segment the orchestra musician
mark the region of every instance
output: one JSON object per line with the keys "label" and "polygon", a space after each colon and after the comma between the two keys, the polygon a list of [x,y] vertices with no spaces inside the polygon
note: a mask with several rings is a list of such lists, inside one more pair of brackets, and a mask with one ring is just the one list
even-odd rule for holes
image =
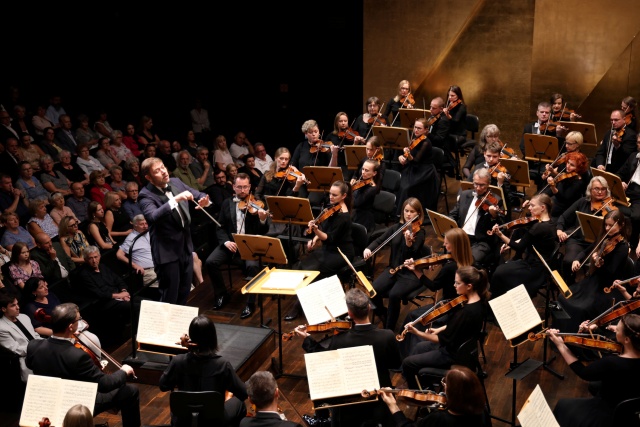
{"label": "orchestra musician", "polygon": [[414,389],[418,388],[416,376],[421,368],[429,367],[449,369],[456,359],[456,351],[462,343],[477,336],[480,332],[488,309],[487,303],[489,296],[487,273],[483,268],[479,270],[472,266],[459,267],[455,274],[454,285],[458,296],[465,296],[467,301],[452,308],[447,323],[441,327],[429,328],[424,332],[417,329],[410,323],[405,326],[409,333],[416,334],[424,340],[413,348],[410,355],[402,361],[402,374],[406,381],[409,389]]}
{"label": "orchestra musician", "polygon": [[555,221],[559,216],[565,212],[568,207],[581,197],[585,190],[587,183],[582,178],[588,169],[588,160],[586,156],[579,152],[566,153],[564,171],[554,176],[547,177],[547,187],[542,192],[552,197],[553,207],[550,216]]}
{"label": "orchestra musician", "polygon": [[606,287],[611,287],[615,279],[627,279],[622,276],[629,251],[629,245],[627,237],[626,216],[619,210],[613,210],[605,216],[604,223],[597,240],[578,255],[572,262],[572,271],[577,272],[589,261],[590,267],[584,278],[570,287],[573,295],[568,299],[560,294],[557,299],[564,309],[572,318],[566,319],[554,319],[554,326],[564,331],[577,331],[582,321],[586,319],[591,319],[611,306],[613,301],[620,301],[625,299],[617,288],[613,288],[610,293],[606,293],[602,290]]}
{"label": "orchestra musician", "polygon": [[[566,160],[565,154],[576,152],[579,152],[584,140],[582,133],[575,131],[571,131],[566,135],[565,140],[564,149],[557,157],[554,162],[545,164],[545,171],[542,175],[542,180],[546,181],[549,176],[556,176],[559,172],[563,170]],[[590,171],[588,171],[583,175],[583,179],[590,180]]]}
{"label": "orchestra musician", "polygon": [[278,405],[279,397],[283,395],[272,373],[268,371],[256,371],[251,376],[246,383],[247,392],[250,403],[255,406],[255,415],[245,417],[240,423],[240,427],[304,427],[300,424],[287,420]]}
{"label": "orchestra musician", "polygon": [[[316,342],[305,329],[305,325],[299,325],[294,332],[305,339],[302,344],[303,349],[308,353],[323,351],[327,351],[366,345],[372,345],[376,365],[379,383],[381,387],[392,387],[389,369],[399,369],[401,362],[401,358],[398,344],[392,331],[385,329],[378,328],[370,323],[370,315],[371,307],[369,298],[361,289],[353,288],[346,291],[345,298],[349,316],[353,321],[353,327],[340,334],[331,336],[323,343]],[[375,420],[375,425],[380,423],[385,427],[393,425],[389,412],[382,401],[332,408],[332,425],[341,426],[353,426],[360,425],[367,420]]]}
{"label": "orchestra musician", "polygon": [[577,114],[572,110],[568,110],[564,101],[563,95],[559,93],[555,93],[551,95],[550,102],[552,107],[550,119],[551,122],[567,121],[568,120],[574,122],[578,120],[581,116]]}
{"label": "orchestra musician", "polygon": [[491,232],[503,241],[502,253],[510,248],[515,249],[517,253],[523,254],[522,258],[511,260],[499,265],[493,273],[491,281],[491,290],[493,298],[499,297],[508,291],[524,283],[530,296],[534,296],[545,281],[547,276],[547,271],[544,265],[532,248],[534,246],[547,263],[556,249],[557,237],[555,223],[551,221],[549,213],[552,209],[552,200],[547,194],[537,194],[530,199],[529,210],[532,217],[537,218],[537,222],[533,221],[527,225],[522,236],[516,239],[513,235],[509,239],[495,224]]}
{"label": "orchestra musician", "polygon": [[568,286],[572,285],[575,281],[575,274],[572,270],[572,264],[574,260],[579,259],[579,253],[586,249],[590,244],[584,240],[584,236],[576,212],[582,212],[588,214],[597,215],[603,217],[610,211],[618,208],[611,197],[611,193],[606,179],[601,176],[595,176],[590,181],[587,187],[584,197],[578,199],[559,216],[557,220],[557,235],[560,242],[564,244],[564,256],[560,273]]}
{"label": "orchestra musician", "polygon": [[[218,245],[207,258],[205,263],[214,293],[214,303],[213,310],[220,310],[230,299],[220,268],[222,264],[228,263],[240,256],[237,245],[233,238],[233,234],[243,234],[264,235],[269,231],[268,212],[262,208],[251,208],[256,203],[256,199],[251,199],[251,192],[250,177],[242,172],[236,175],[234,185],[235,197],[225,199],[220,209],[218,220],[220,225],[216,230]],[[259,263],[253,260],[242,261],[244,272],[249,276],[253,276],[258,273]],[[250,293],[245,308],[241,314],[241,318],[250,317],[255,308],[254,302],[256,294]]]}
{"label": "orchestra musician", "polygon": [[482,130],[476,144],[469,153],[462,170],[465,180],[471,180],[472,169],[473,170],[481,165],[485,162],[484,153],[484,149],[489,142],[500,142],[500,131],[496,124],[487,124]]}
{"label": "orchestra musician", "polygon": [[431,100],[430,105],[430,109],[431,115],[426,122],[427,138],[434,147],[438,147],[444,150],[450,161],[450,164],[454,165],[454,157],[452,153],[453,148],[449,146],[448,140],[450,131],[450,121],[444,113],[445,101],[440,97],[436,97]]}
{"label": "orchestra musician", "polygon": [[398,158],[401,165],[401,181],[396,200],[396,214],[399,218],[402,213],[402,207],[406,199],[410,197],[416,197],[424,208],[436,211],[440,184],[440,179],[433,161],[432,154],[432,144],[427,132],[427,119],[423,118],[417,118],[414,124],[413,131],[413,138],[411,142],[412,148],[407,147],[402,154]]}
{"label": "orchestra musician", "polygon": [[[358,166],[357,170],[354,176],[357,177],[361,176],[362,171],[362,167],[365,161],[370,159],[375,160],[379,163],[378,173],[380,182],[382,182],[386,168],[386,164],[383,162],[384,158],[382,143],[377,136],[372,136],[367,140],[365,144],[366,150],[366,158],[361,159]],[[354,182],[353,178],[351,181]]]}
{"label": "orchestra musician", "polygon": [[596,360],[586,365],[581,362],[566,345],[558,329],[549,329],[549,337],[573,372],[586,381],[601,381],[597,392],[593,397],[583,398],[565,398],[558,401],[553,412],[560,426],[607,426],[611,425],[614,409],[618,403],[637,396],[637,389],[628,385],[637,384],[640,379],[640,317],[636,314],[625,314],[617,324],[615,332],[616,341],[622,345],[622,352],[618,355],[613,355]]}
{"label": "orchestra musician", "polygon": [[[312,239],[307,244],[308,254],[293,267],[297,270],[315,270],[320,272],[315,280],[323,279],[338,273],[346,264],[338,249],[352,262],[355,255],[351,230],[351,216],[350,209],[352,205],[352,196],[351,187],[343,181],[335,181],[330,188],[329,197],[330,207],[326,208],[318,217],[308,223],[307,231],[311,230]],[[285,317],[286,321],[293,320],[299,316],[301,307],[297,297],[294,305]],[[316,247],[321,243],[320,249]]]}
{"label": "orchestra musician", "polygon": [[378,97],[372,96],[366,100],[365,106],[368,112],[362,114],[357,117],[352,129],[367,140],[370,135],[370,131],[373,126],[386,126],[388,123],[385,117],[382,117],[381,111],[381,103]]}
{"label": "orchestra musician", "polygon": [[637,132],[633,129],[625,125],[625,113],[621,110],[612,110],[610,117],[612,128],[607,130],[595,156],[595,166],[599,169],[609,172],[616,173],[620,169],[631,154],[636,151],[636,142]]}
{"label": "orchestra musician", "polygon": [[[389,267],[393,269],[404,264],[405,260],[430,255],[430,252],[425,254],[424,245],[426,233],[421,226],[424,219],[424,210],[419,200],[412,197],[405,200],[401,206],[402,216],[398,223],[389,227],[386,232],[368,245],[362,254],[365,260],[371,257],[372,252],[384,242],[390,243]],[[419,277],[416,273],[402,268],[394,274],[388,267],[371,283],[376,292],[373,300],[376,315],[382,320],[385,328],[395,330],[400,311],[402,299],[421,286]],[[403,225],[409,221],[413,222],[400,232]],[[388,308],[384,308],[384,298],[388,298]]]}
{"label": "orchestra musician", "polygon": [[449,148],[452,150],[459,150],[464,142],[466,141],[467,132],[466,125],[467,107],[460,87],[456,85],[451,85],[447,94],[447,102],[443,112],[449,121],[450,125],[449,134],[455,142],[454,146]]}
{"label": "orchestra musician", "polygon": [[487,168],[480,168],[473,171],[473,182],[474,188],[462,191],[455,206],[448,215],[456,221],[457,225],[466,232],[470,240],[473,258],[478,265],[485,265],[496,259],[499,254],[499,247],[497,237],[492,235],[488,235],[487,231],[491,230],[496,224],[501,224],[504,220],[504,215],[499,212],[502,201],[499,195],[491,195],[496,198],[497,204],[480,203],[488,194],[491,177]]}
{"label": "orchestra musician", "polygon": [[621,100],[621,109],[625,115],[625,124],[629,127],[637,132],[638,130],[638,124],[636,112],[637,102],[632,96],[627,96]]}
{"label": "orchestra musician", "polygon": [[640,135],[636,135],[636,142],[638,151],[631,154],[621,168],[617,171],[617,175],[620,177],[621,183],[630,204],[629,207],[622,205],[619,207],[626,217],[631,218],[632,230],[630,238],[633,245],[639,240],[638,236],[640,232],[640,169],[638,166],[640,162]]}
{"label": "orchestra musician", "polygon": [[383,116],[391,126],[395,126],[397,127],[401,126],[400,120],[398,117],[399,109],[411,109],[415,108],[415,101],[411,92],[410,84],[408,80],[401,80],[398,85],[396,95],[390,99],[386,106]]}
{"label": "orchestra musician", "polygon": [[[441,300],[451,300],[457,296],[453,283],[455,280],[455,272],[461,267],[473,265],[474,260],[472,254],[471,244],[467,233],[461,228],[455,228],[445,231],[443,246],[445,250],[445,254],[450,254],[451,258],[446,261],[440,268],[435,278],[432,281],[420,266],[415,267],[415,260],[411,258],[404,262],[409,270],[414,270],[424,286],[434,293],[442,290]],[[409,334],[400,344],[401,353],[405,356],[409,354],[411,350],[421,340],[416,334]],[[412,323],[426,312],[432,308],[434,304],[426,304],[411,311],[405,318],[402,324]],[[439,325],[446,324],[447,314],[442,317],[435,320],[434,324]],[[424,332],[428,326],[417,323],[414,328]],[[438,268],[432,265],[429,269]]]}
{"label": "orchestra musician", "polygon": [[373,211],[375,197],[380,191],[380,184],[381,180],[378,172],[380,165],[378,161],[369,159],[364,162],[361,171],[360,179],[352,179],[350,184],[352,188],[353,198],[353,210],[352,221],[362,225],[367,229],[367,233],[371,233],[375,227],[375,219]]}
{"label": "orchestra musician", "polygon": [[[192,319],[189,326],[188,334],[178,338],[183,346],[188,347],[189,353],[174,355],[159,379],[159,387],[161,391],[171,391],[175,389],[182,391],[216,391],[224,397],[227,391],[234,395],[224,401],[224,421],[221,426],[237,427],[246,415],[247,411],[244,402],[248,396],[245,384],[239,377],[229,361],[217,353],[218,345],[217,331],[214,323],[208,316],[201,314]],[[177,419],[172,413],[172,426],[187,427],[191,425],[191,421],[178,423]]]}
{"label": "orchestra musician", "polygon": [[[358,145],[364,143],[364,137],[355,132],[350,126],[348,115],[344,112],[338,112],[335,117],[334,122],[334,129],[327,135],[326,140],[331,142],[335,146],[341,147],[345,145]],[[352,172],[347,169],[346,158],[342,151],[338,157],[337,165],[342,169],[344,177],[350,176]]]}
{"label": "orchestra musician", "polygon": [[78,325],[82,318],[77,305],[72,303],[63,303],[53,309],[51,322],[52,336],[47,339],[30,341],[27,347],[26,366],[32,370],[34,374],[71,380],[98,383],[98,389],[93,412],[94,416],[104,411],[112,409],[121,411],[123,427],[141,427],[139,397],[139,391],[137,387],[126,383],[127,377],[134,375],[133,369],[128,365],[121,365],[117,371],[107,374],[94,361],[86,351],[74,345]]}

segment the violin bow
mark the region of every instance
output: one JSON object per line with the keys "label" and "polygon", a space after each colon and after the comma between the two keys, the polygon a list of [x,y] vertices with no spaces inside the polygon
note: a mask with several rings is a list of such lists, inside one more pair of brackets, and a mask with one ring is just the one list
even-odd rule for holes
{"label": "violin bow", "polygon": [[[581,264],[580,263],[579,269],[583,267],[584,265],[591,257],[602,244],[610,234],[614,227],[612,226],[605,234],[600,240],[597,244]],[[617,220],[614,224],[614,225],[619,224]]]}
{"label": "violin bow", "polygon": [[[464,228],[464,227],[471,217],[473,217],[473,216],[475,212],[484,202],[488,196],[490,192],[488,189],[487,191],[480,201],[477,206],[475,206],[473,211],[472,211],[471,215],[468,215],[466,220],[460,228]],[[477,197],[477,192],[476,195]]]}
{"label": "violin bow", "polygon": [[373,122],[366,135],[365,140],[367,140],[372,130],[375,125],[376,121],[381,116],[381,112],[385,104],[386,103],[383,103],[375,117],[376,117]]}
{"label": "violin bow", "polygon": [[355,120],[357,119],[354,119],[351,124],[347,129],[345,132],[345,134],[341,140],[339,146],[340,147],[342,147],[345,139],[350,128],[351,129],[353,128],[351,127],[355,124]]}

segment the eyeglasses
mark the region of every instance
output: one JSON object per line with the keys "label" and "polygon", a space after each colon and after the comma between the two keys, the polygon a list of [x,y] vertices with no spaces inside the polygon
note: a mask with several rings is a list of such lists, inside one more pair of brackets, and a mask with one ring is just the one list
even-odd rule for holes
{"label": "eyeglasses", "polygon": [[248,190],[252,187],[250,185],[242,186],[237,185],[234,187],[240,190]]}
{"label": "eyeglasses", "polygon": [[76,323],[74,322],[78,322],[84,319],[80,316],[73,322]]}
{"label": "eyeglasses", "polygon": [[606,191],[606,188],[602,187],[592,187],[592,190],[598,192],[602,192]]}
{"label": "eyeglasses", "polygon": [[464,285],[464,283],[459,281],[454,281],[454,286],[457,286]]}
{"label": "eyeglasses", "polygon": [[485,187],[489,184],[483,183],[479,183],[473,182],[473,186],[476,187],[483,188],[481,187]]}
{"label": "eyeglasses", "polygon": [[78,227],[78,223],[71,223],[67,226],[72,227]]}

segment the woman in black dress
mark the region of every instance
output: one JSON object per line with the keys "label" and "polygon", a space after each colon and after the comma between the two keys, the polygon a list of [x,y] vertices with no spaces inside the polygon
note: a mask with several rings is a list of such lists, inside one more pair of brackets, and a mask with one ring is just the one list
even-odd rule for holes
{"label": "woman in black dress", "polygon": [[367,229],[367,233],[371,233],[375,227],[375,218],[373,212],[373,208],[375,197],[380,191],[380,177],[378,173],[379,163],[374,160],[366,160],[363,165],[360,177],[354,182],[351,185],[353,192],[353,214],[352,218],[353,222],[361,224]]}
{"label": "woman in black dress", "polygon": [[615,330],[616,340],[622,347],[621,353],[598,359],[587,365],[583,364],[566,345],[557,328],[548,330],[550,338],[569,367],[583,380],[593,382],[597,381],[601,382],[594,397],[582,398],[567,398],[559,400],[554,409],[554,414],[561,427],[583,426],[598,427],[607,427],[612,425],[614,409],[619,402],[639,396],[636,385],[640,382],[640,316],[633,314],[625,314],[618,323]]}
{"label": "woman in black dress", "polygon": [[[355,255],[351,230],[352,222],[349,210],[352,204],[351,187],[343,181],[335,181],[330,188],[329,195],[330,206],[324,210],[322,214],[307,224],[313,238],[307,244],[308,255],[302,259],[294,266],[294,270],[310,270],[321,271],[316,280],[327,278],[336,274],[347,265],[338,249],[352,262]],[[288,321],[297,318],[301,307],[297,299],[292,309],[284,318]],[[321,248],[316,248],[321,241]]]}
{"label": "woman in black dress", "polygon": [[128,214],[122,209],[122,200],[120,196],[117,192],[113,191],[105,194],[105,198],[104,202],[105,206],[104,222],[111,236],[115,239],[116,243],[122,243],[128,235],[133,231],[131,221]]}
{"label": "woman in black dress", "polygon": [[587,170],[588,164],[588,158],[582,153],[578,152],[566,153],[564,171],[553,177],[549,176],[547,179],[547,185],[542,192],[552,197],[553,204],[553,208],[550,215],[552,219],[556,220],[561,215],[577,200],[581,197],[585,190],[586,184],[582,178]]}
{"label": "woman in black dress", "polygon": [[[229,362],[217,353],[218,343],[216,329],[212,320],[204,315],[199,315],[191,321],[188,333],[181,338],[183,345],[189,349],[188,353],[174,356],[160,378],[159,383],[160,391],[171,391],[176,388],[181,391],[216,391],[224,396],[227,391],[234,395],[224,401],[224,422],[221,426],[238,426],[240,422],[246,415],[246,407],[244,402],[248,397],[245,384],[238,376],[235,370]],[[172,426],[187,427],[191,425],[190,419],[187,423],[176,424],[176,419],[172,414]]]}
{"label": "woman in black dress", "polygon": [[459,86],[453,85],[449,88],[447,95],[447,103],[443,111],[450,123],[450,130],[449,134],[455,140],[456,146],[451,148],[460,149],[461,145],[466,141],[467,132],[466,125],[467,107],[464,102],[464,98],[461,90]]}
{"label": "woman in black dress", "polygon": [[410,84],[408,80],[401,80],[398,85],[396,95],[387,102],[383,117],[386,119],[390,126],[398,127],[402,126],[398,115],[400,109],[413,109],[415,106],[415,101],[411,92]]}
{"label": "woman in black dress", "polygon": [[374,126],[386,126],[388,122],[385,117],[382,117],[381,111],[381,103],[379,97],[373,96],[368,98],[365,105],[367,112],[358,116],[352,128],[355,131],[366,140],[373,135],[371,133],[371,128]]}
{"label": "woman in black dress", "polygon": [[101,254],[112,248],[115,244],[115,240],[111,235],[104,221],[105,212],[101,204],[93,200],[89,205],[88,211],[89,221],[86,234],[87,239],[90,245],[94,245],[100,248]]}
{"label": "woman in black dress", "polygon": [[539,194],[532,197],[529,204],[529,209],[532,216],[537,218],[538,222],[532,221],[530,224],[518,238],[510,238],[503,234],[497,223],[492,230],[493,234],[498,236],[504,243],[501,249],[501,253],[511,248],[519,254],[523,254],[522,258],[509,261],[498,266],[493,274],[491,281],[491,290],[493,299],[524,283],[530,296],[534,296],[545,281],[548,276],[548,271],[533,249],[534,246],[547,263],[556,248],[557,237],[555,223],[551,221],[549,213],[552,208],[551,198],[545,194]]}
{"label": "woman in black dress", "polygon": [[[401,300],[421,286],[419,276],[412,271],[402,268],[393,274],[390,270],[403,265],[406,260],[431,254],[423,251],[426,233],[422,226],[424,218],[424,210],[419,200],[415,198],[407,198],[401,207],[402,216],[398,224],[389,227],[386,232],[370,244],[363,252],[363,259],[368,259],[376,249],[386,241],[390,246],[389,268],[385,269],[371,284],[376,291],[375,297],[371,300],[375,306],[374,312],[383,320],[387,329],[395,330],[396,325],[400,312]],[[404,231],[398,232],[408,221],[412,221],[411,225],[405,226]],[[386,296],[388,300],[388,308],[384,307],[383,300]]]}

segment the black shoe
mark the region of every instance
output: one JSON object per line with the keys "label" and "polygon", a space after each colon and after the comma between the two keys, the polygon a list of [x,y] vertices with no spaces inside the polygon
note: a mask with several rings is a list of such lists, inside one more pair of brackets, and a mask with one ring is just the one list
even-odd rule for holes
{"label": "black shoe", "polygon": [[309,414],[305,414],[301,416],[305,422],[307,426],[312,427],[329,427],[331,423],[331,419],[308,415]]}
{"label": "black shoe", "polygon": [[228,293],[226,293],[216,298],[214,304],[212,308],[214,310],[219,310],[225,305],[229,302],[230,297]]}
{"label": "black shoe", "polygon": [[243,319],[250,317],[253,313],[254,309],[255,309],[254,304],[247,304],[243,310],[241,314],[240,318]]}
{"label": "black shoe", "polygon": [[295,309],[285,315],[284,320],[287,321],[291,321],[295,319],[299,316],[299,310],[297,309]]}

